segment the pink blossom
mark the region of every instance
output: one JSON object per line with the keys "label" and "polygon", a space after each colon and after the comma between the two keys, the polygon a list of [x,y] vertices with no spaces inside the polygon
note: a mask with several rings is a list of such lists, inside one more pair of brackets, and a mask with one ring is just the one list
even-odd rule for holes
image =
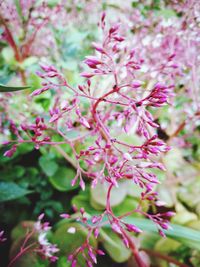
{"label": "pink blossom", "polygon": [[0,242],[4,242],[8,239],[4,237],[4,231],[0,231]]}

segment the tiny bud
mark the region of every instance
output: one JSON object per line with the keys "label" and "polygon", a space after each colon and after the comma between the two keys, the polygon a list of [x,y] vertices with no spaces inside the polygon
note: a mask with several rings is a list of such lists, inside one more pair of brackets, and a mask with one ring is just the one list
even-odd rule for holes
{"label": "tiny bud", "polygon": [[44,218],[45,214],[43,213],[38,216],[38,220],[40,220],[40,221]]}
{"label": "tiny bud", "polygon": [[6,151],[3,155],[7,157],[12,157],[13,155],[16,151],[17,146],[15,145],[13,145],[11,149]]}
{"label": "tiny bud", "polygon": [[166,237],[166,236],[163,231],[159,229],[159,231],[158,231],[160,235],[160,236],[165,237]]}
{"label": "tiny bud", "polygon": [[21,128],[24,132],[25,131],[27,130],[27,126],[23,124],[21,124]]}
{"label": "tiny bud", "polygon": [[87,150],[91,151],[95,150],[95,147],[93,146],[91,146],[87,148],[89,149]]}
{"label": "tiny bud", "polygon": [[88,78],[87,83],[89,88],[91,86],[91,82]]}
{"label": "tiny bud", "polygon": [[92,179],[92,186],[91,184],[92,188],[95,188],[98,182],[98,179],[94,179],[93,181]]}
{"label": "tiny bud", "polygon": [[78,87],[80,91],[84,91],[84,90],[83,86],[79,85],[78,86]]}
{"label": "tiny bud", "polygon": [[52,139],[48,136],[47,136],[45,137],[44,137],[43,141],[47,142],[51,140]]}
{"label": "tiny bud", "polygon": [[71,182],[71,186],[74,186],[76,184],[77,180],[76,176]]}
{"label": "tiny bud", "polygon": [[35,149],[38,149],[36,150],[40,149],[40,146],[37,142],[35,145]]}
{"label": "tiny bud", "polygon": [[163,215],[168,217],[172,217],[175,216],[176,213],[171,211],[169,211],[163,214]]}
{"label": "tiny bud", "polygon": [[72,262],[71,267],[76,267],[77,261],[75,258]]}
{"label": "tiny bud", "polygon": [[4,141],[3,140],[2,145],[6,145],[10,144],[10,141]]}
{"label": "tiny bud", "polygon": [[80,123],[87,128],[91,128],[89,123],[88,122],[84,117],[80,117]]}
{"label": "tiny bud", "polygon": [[125,38],[121,36],[115,36],[114,38],[116,41],[121,42],[125,40]]}
{"label": "tiny bud", "polygon": [[59,114],[53,114],[53,115],[49,121],[49,123],[52,123],[58,120],[59,118]]}
{"label": "tiny bud", "polygon": [[116,222],[112,223],[111,228],[112,226],[113,231],[117,233],[122,234],[121,228],[118,223],[114,223]]}
{"label": "tiny bud", "polygon": [[70,215],[68,214],[60,214],[60,217],[66,219],[70,218]]}
{"label": "tiny bud", "polygon": [[78,210],[76,206],[77,205],[72,205],[72,208],[74,212],[77,212]]}
{"label": "tiny bud", "polygon": [[167,203],[163,201],[158,200],[157,202],[156,200],[156,204],[155,202],[156,206],[160,207],[161,206],[165,206]]}
{"label": "tiny bud", "polygon": [[101,17],[101,22],[104,22],[106,16],[106,12],[104,10]]}
{"label": "tiny bud", "polygon": [[99,229],[97,228],[95,228],[94,233],[95,238],[97,238],[99,234]]}
{"label": "tiny bud", "polygon": [[94,43],[92,43],[92,45],[95,49],[97,51],[103,54],[105,53],[104,49],[103,48],[100,44]]}
{"label": "tiny bud", "polygon": [[123,156],[124,159],[130,161],[132,161],[132,158],[130,154],[128,153],[124,153]]}
{"label": "tiny bud", "polygon": [[93,261],[96,265],[97,261],[95,254],[91,251],[93,250],[89,250],[88,253],[88,254],[92,261]]}
{"label": "tiny bud", "polygon": [[142,230],[137,227],[137,226],[130,224],[126,224],[126,227],[129,232],[142,233]]}
{"label": "tiny bud", "polygon": [[79,184],[82,190],[84,191],[85,189],[85,182],[81,179],[80,178],[80,183]]}
{"label": "tiny bud", "polygon": [[161,223],[160,225],[163,229],[168,230],[169,228],[169,224],[167,223]]}
{"label": "tiny bud", "polygon": [[110,34],[112,34],[118,30],[120,25],[118,24],[114,25],[114,26],[110,28],[109,33]]}
{"label": "tiny bud", "polygon": [[129,242],[127,238],[123,237],[123,242],[128,249],[129,247]]}
{"label": "tiny bud", "polygon": [[38,124],[40,123],[40,118],[38,116],[35,120],[35,123]]}
{"label": "tiny bud", "polygon": [[83,72],[79,75],[81,75],[81,77],[88,78],[90,78],[94,76],[94,74],[93,73],[89,73]]}
{"label": "tiny bud", "polygon": [[86,262],[88,267],[93,267],[93,265],[91,261],[87,260]]}
{"label": "tiny bud", "polygon": [[83,215],[85,212],[84,208],[80,208],[80,213]]}
{"label": "tiny bud", "polygon": [[105,253],[101,250],[99,249],[96,251],[98,255],[105,255]]}
{"label": "tiny bud", "polygon": [[41,78],[45,78],[45,74],[39,71],[36,71],[36,75],[40,77]]}
{"label": "tiny bud", "polygon": [[106,144],[105,147],[106,149],[110,149],[111,147],[111,145],[110,144]]}
{"label": "tiny bud", "polygon": [[93,216],[91,221],[92,221],[93,224],[95,224],[100,221],[101,221],[102,217],[100,216]]}
{"label": "tiny bud", "polygon": [[8,239],[4,237],[4,231],[1,231],[0,234],[0,242],[4,242]]}
{"label": "tiny bud", "polygon": [[52,78],[58,76],[58,74],[54,72],[48,72],[47,76],[50,78]]}
{"label": "tiny bud", "polygon": [[71,253],[68,257],[68,261],[72,261],[73,259],[73,255]]}
{"label": "tiny bud", "polygon": [[138,80],[134,80],[131,84],[131,87],[136,88],[140,87],[143,83],[143,82]]}

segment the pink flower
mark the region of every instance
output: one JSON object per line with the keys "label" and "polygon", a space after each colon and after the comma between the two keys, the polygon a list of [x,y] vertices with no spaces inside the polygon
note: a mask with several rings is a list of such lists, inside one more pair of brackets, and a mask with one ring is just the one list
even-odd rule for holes
{"label": "pink flower", "polygon": [[34,224],[34,228],[36,232],[38,235],[38,242],[40,247],[37,249],[35,250],[39,253],[52,262],[56,261],[59,258],[53,254],[57,253],[59,250],[57,246],[58,245],[52,244],[48,241],[47,236],[48,233],[51,228],[49,225],[49,222],[41,223],[43,222],[41,222],[44,217],[44,214],[42,214],[38,217],[38,221]]}
{"label": "pink flower", "polygon": [[8,157],[12,157],[15,152],[16,152],[17,146],[18,145],[13,145],[10,150],[7,150],[4,154],[4,156]]}
{"label": "pink flower", "polygon": [[4,237],[4,231],[0,231],[0,242],[4,242],[8,239]]}

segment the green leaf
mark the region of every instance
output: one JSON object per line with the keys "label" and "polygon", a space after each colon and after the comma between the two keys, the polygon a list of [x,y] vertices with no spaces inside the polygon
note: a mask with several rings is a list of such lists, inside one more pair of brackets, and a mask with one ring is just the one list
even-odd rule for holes
{"label": "green leaf", "polygon": [[198,220],[193,220],[195,221],[191,221],[186,225],[189,227],[196,230],[200,231],[200,221]]}
{"label": "green leaf", "polygon": [[72,179],[74,178],[76,174],[74,170],[70,168],[60,167],[53,176],[49,177],[49,180],[53,187],[60,191],[66,192],[69,191],[76,189],[79,186],[77,185],[76,185],[72,187],[71,184]]}
{"label": "green leaf", "polygon": [[22,8],[20,4],[20,1],[18,0],[14,0],[16,11],[17,9],[17,12],[21,19],[23,19]]}
{"label": "green leaf", "polygon": [[169,254],[169,253],[177,250],[181,245],[181,243],[176,240],[175,240],[171,238],[161,238],[156,244],[155,246],[155,250],[158,251],[163,252],[161,253]]}
{"label": "green leaf", "polygon": [[89,200],[90,196],[89,195],[89,189],[87,186],[85,191],[80,191],[79,194],[75,195],[72,199],[71,204],[72,202],[72,205],[76,206],[79,211],[81,207],[83,207],[87,213],[92,215],[97,214],[101,213],[100,212],[95,210],[91,205],[90,201]]}
{"label": "green leaf", "polygon": [[75,130],[71,130],[67,132],[66,135],[68,139],[72,139],[76,138],[80,136],[80,132]]}
{"label": "green leaf", "polygon": [[173,218],[173,223],[178,224],[178,225],[181,224],[183,225],[188,223],[194,220],[197,220],[198,218],[197,214],[193,213],[195,212],[190,212],[186,209],[184,209],[184,210],[177,213],[176,214]]}
{"label": "green leaf", "polygon": [[102,242],[103,247],[104,247],[110,256],[113,260],[119,263],[127,261],[131,255],[131,251],[127,248],[125,246],[123,242],[119,236],[110,229],[109,228],[105,228],[100,230],[100,239]]}
{"label": "green leaf", "polygon": [[71,262],[70,262],[66,260],[66,256],[63,256],[59,257],[59,258],[57,262],[57,265],[55,266],[60,267],[70,267],[71,266]]}
{"label": "green leaf", "polygon": [[[113,212],[118,216],[126,213],[130,211],[130,210],[134,210],[138,205],[138,201],[135,198],[127,196],[124,201],[115,207],[113,208]],[[139,213],[138,215],[140,216]]]}
{"label": "green leaf", "polygon": [[[87,238],[88,232],[87,228],[76,222],[70,223],[66,223],[61,225],[55,232],[52,237],[52,242],[57,244],[60,250],[61,255],[71,254],[77,248],[83,244]],[[91,234],[90,240],[90,244],[96,247],[97,245],[96,239]]]}
{"label": "green leaf", "polygon": [[[107,190],[108,190],[109,185],[105,183],[104,184],[98,183],[95,188],[91,188],[90,193],[91,193],[91,197],[90,202],[92,206],[98,210],[104,209],[106,205]],[[111,206],[113,207],[119,205],[125,198],[128,192],[127,187],[127,183],[125,182],[121,182],[123,183],[120,183],[119,187],[114,187],[112,191],[111,192]]]}
{"label": "green leaf", "polygon": [[14,173],[13,177],[14,176],[17,178],[21,178],[25,173],[25,168],[19,165],[17,165],[13,167],[12,170],[14,172],[13,175]]}
{"label": "green leaf", "polygon": [[164,163],[167,169],[168,169],[172,172],[178,171],[181,167],[182,169],[183,164],[185,164],[183,157],[182,152],[181,150],[177,148],[174,148],[172,149],[168,152],[166,154],[163,160]]}
{"label": "green leaf", "polygon": [[[76,206],[78,210],[82,207],[84,207],[85,210],[88,214],[93,215],[95,214],[96,215],[101,213],[102,208],[100,209],[101,205],[97,206],[97,209],[94,208],[92,204],[92,201],[90,201],[90,188],[86,187],[86,190],[84,191],[80,191],[79,194],[75,195],[72,199],[72,205],[74,205]],[[123,202],[113,208],[113,212],[118,216],[123,214],[131,210],[136,208],[138,204],[138,200],[135,198],[128,196],[123,200]],[[148,207],[143,206],[144,210],[147,210]],[[142,216],[138,214],[137,216]]]}
{"label": "green leaf", "polygon": [[0,202],[3,202],[19,198],[25,196],[27,194],[31,193],[31,191],[18,186],[18,185],[12,182],[0,182]]}
{"label": "green leaf", "polygon": [[25,70],[27,68],[28,68],[34,64],[38,61],[37,57],[35,57],[31,56],[31,57],[26,58],[23,62],[19,64],[20,67]]}
{"label": "green leaf", "polygon": [[58,0],[48,0],[47,5],[48,3],[48,6],[52,8],[56,6],[60,1]]}
{"label": "green leaf", "polygon": [[157,233],[147,232],[144,233],[144,231],[140,236],[140,241],[141,247],[146,249],[150,249],[154,248],[155,245],[157,241],[159,241],[161,238]]}
{"label": "green leaf", "polygon": [[158,16],[164,17],[166,19],[173,18],[171,17],[176,17],[176,12],[175,11],[171,9],[166,9],[166,8],[161,10],[155,11],[155,14]]}
{"label": "green leaf", "polygon": [[1,52],[1,54],[3,58],[4,59],[6,64],[11,65],[11,66],[16,64],[16,62],[14,52],[12,48],[10,47],[4,47]]}
{"label": "green leaf", "polygon": [[29,143],[21,143],[16,152],[17,155],[23,155],[32,151],[33,149],[34,151],[34,145]]}
{"label": "green leaf", "polygon": [[50,159],[48,155],[44,155],[46,156],[41,156],[39,159],[39,164],[43,171],[47,176],[53,176],[58,169],[58,164],[54,161],[56,160]]}
{"label": "green leaf", "polygon": [[[170,237],[178,241],[179,241],[189,247],[194,248],[200,250],[200,232],[190,228],[174,224],[170,224],[170,226],[173,228],[166,231],[164,231],[167,237]],[[127,223],[131,223],[135,225],[141,229],[145,231],[150,232],[158,233],[158,231],[156,225],[151,221],[147,219],[144,219],[127,217],[127,218],[123,220]]]}
{"label": "green leaf", "polygon": [[5,86],[0,84],[0,92],[10,92],[23,90],[31,88],[27,86],[28,87],[17,87]]}

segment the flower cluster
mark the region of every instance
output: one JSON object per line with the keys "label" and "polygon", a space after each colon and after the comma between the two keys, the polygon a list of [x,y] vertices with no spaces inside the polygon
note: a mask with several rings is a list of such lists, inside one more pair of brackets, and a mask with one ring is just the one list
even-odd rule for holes
{"label": "flower cluster", "polygon": [[[27,224],[26,223],[22,224],[22,227],[27,228],[26,233],[24,237],[23,243],[20,245],[20,249],[17,255],[14,256],[11,260],[8,265],[9,267],[16,263],[18,259],[28,252],[31,253],[36,253],[40,255],[43,259],[47,259],[52,262],[54,262],[59,258],[55,255],[59,250],[56,245],[49,242],[48,237],[49,230],[51,229],[49,222],[46,222],[42,223],[42,219],[44,218],[44,214],[41,214],[38,218],[38,219],[33,225]],[[0,234],[0,241],[5,241],[4,237],[2,240],[3,230]]]}
{"label": "flower cluster", "polygon": [[[106,208],[105,212],[99,217],[92,217],[93,228],[88,223],[83,211],[81,220],[89,228],[87,241],[68,258],[75,267],[77,262],[76,257],[80,252],[86,260],[88,266],[92,266],[92,262],[96,263],[96,253],[89,243],[89,237],[93,232],[96,237],[104,217],[111,226],[113,231],[120,235],[125,245],[133,250],[136,249],[127,232],[141,233],[140,229],[134,225],[124,223],[122,219],[133,213],[140,213],[152,220],[158,227],[160,233],[164,236],[163,229],[168,229],[168,221],[165,214],[156,214],[150,215],[142,210],[142,201],[149,201],[149,205],[156,205],[159,201],[154,185],[159,183],[157,177],[151,170],[157,168],[164,170],[164,166],[159,161],[158,155],[169,150],[163,141],[159,140],[155,132],[158,126],[154,121],[149,108],[158,108],[168,103],[173,95],[173,84],[166,85],[156,82],[152,85],[146,85],[146,79],[143,83],[141,69],[146,60],[138,56],[136,52],[132,49],[124,36],[122,36],[119,23],[107,28],[105,24],[105,14],[103,14],[100,24],[103,32],[103,44],[93,44],[96,54],[85,58],[84,63],[91,69],[80,74],[87,79],[86,85],[80,85],[76,88],[71,87],[62,75],[58,74],[57,70],[50,66],[42,66],[44,73],[39,73],[40,77],[44,79],[44,87],[32,93],[33,96],[43,93],[47,89],[57,90],[58,96],[53,108],[50,112],[49,126],[62,137],[64,142],[70,145],[76,162],[77,174],[72,182],[73,186],[79,178],[81,187],[85,188],[83,177],[90,177],[93,188],[100,182],[108,185]],[[111,192],[114,187],[119,187],[122,180],[130,180],[141,188],[141,199],[137,208],[119,217],[113,213],[110,201]],[[77,151],[74,141],[67,138],[67,131],[77,129],[77,126],[82,134],[77,139],[81,141],[91,138],[95,142],[85,150]],[[142,141],[141,145],[125,142],[118,137],[123,128],[126,135],[130,133],[138,135]],[[70,94],[69,100],[63,103],[63,96],[59,92],[63,87],[69,90]],[[103,88],[102,84],[98,85],[100,76],[110,79],[109,88]],[[79,99],[85,98],[90,104],[90,109],[85,110]],[[38,120],[33,130],[35,134],[40,133],[40,121]],[[85,254],[84,249],[88,249],[89,261]],[[136,258],[138,263],[142,261],[137,253]],[[31,138],[32,142],[37,143],[37,139]],[[45,144],[45,140],[40,140],[41,144]],[[78,125],[73,122],[78,122]]]}
{"label": "flower cluster", "polygon": [[[56,41],[53,33],[51,29],[48,25],[50,23],[55,26],[59,27],[58,23],[58,17],[60,18],[59,22],[66,23],[67,16],[64,11],[64,4],[58,4],[51,8],[46,1],[39,3],[34,0],[26,1],[20,0],[18,3],[18,7],[13,0],[8,1],[1,1],[0,6],[1,10],[0,15],[0,24],[3,24],[4,30],[0,37],[3,40],[7,41],[14,51],[16,60],[18,61],[22,61],[28,57],[35,55],[37,56],[48,55],[48,47],[51,46],[56,50]],[[22,42],[18,48],[12,36],[14,32],[16,37]],[[41,37],[45,34],[46,36],[45,40]]]}
{"label": "flower cluster", "polygon": [[[76,221],[80,222],[87,226],[88,230],[88,234],[86,239],[84,243],[71,254],[68,257],[68,261],[71,262],[71,266],[73,267],[77,266],[77,261],[78,263],[77,257],[81,254],[84,258],[87,266],[90,267],[97,263],[97,255],[105,255],[103,251],[99,249],[93,248],[90,243],[90,238],[92,234],[93,234],[95,238],[98,238],[99,234],[99,225],[101,222],[103,218],[103,216],[93,216],[92,219],[88,219],[88,217],[86,213],[85,212],[84,208],[81,208],[77,217],[76,215]],[[61,218],[69,219],[71,216],[68,214],[60,214]],[[69,227],[68,232],[74,233],[76,230],[75,228],[70,228]],[[74,211],[78,212],[77,211],[77,210],[74,206]]]}
{"label": "flower cluster", "polygon": [[[103,252],[92,247],[88,240],[92,234],[97,238],[101,227],[106,223],[110,224],[113,231],[121,237],[125,245],[131,249],[139,266],[145,266],[130,236],[130,232],[138,234],[142,231],[136,225],[125,223],[124,218],[135,213],[141,214],[153,221],[156,225],[160,234],[164,237],[164,230],[169,228],[169,218],[173,216],[173,212],[155,213],[151,214],[143,210],[142,201],[148,202],[153,211],[162,204],[156,191],[156,187],[159,182],[155,173],[155,169],[166,170],[160,159],[160,154],[168,152],[169,148],[157,135],[158,124],[154,115],[163,105],[169,105],[174,97],[174,91],[177,77],[182,77],[186,71],[193,71],[193,77],[191,85],[194,99],[197,95],[196,63],[191,65],[189,61],[190,56],[186,54],[187,50],[186,41],[181,37],[185,31],[184,22],[188,20],[185,16],[178,26],[172,23],[164,25],[162,20],[158,21],[151,15],[146,22],[142,21],[141,14],[137,12],[138,22],[135,27],[135,34],[133,39],[128,39],[121,23],[115,23],[108,28],[105,22],[105,13],[103,13],[100,24],[102,32],[102,43],[93,42],[94,54],[86,57],[84,62],[87,67],[80,75],[87,80],[76,87],[71,86],[65,78],[54,66],[41,65],[42,71],[36,74],[43,80],[41,88],[34,91],[30,96],[34,97],[44,93],[48,90],[54,90],[56,96],[47,116],[38,116],[33,124],[22,124],[18,130],[12,122],[11,128],[16,137],[13,147],[5,152],[5,156],[11,157],[20,144],[24,142],[34,143],[36,149],[43,145],[55,145],[68,144],[73,154],[71,161],[78,173],[72,181],[72,186],[79,182],[81,189],[85,189],[85,178],[89,179],[93,188],[99,184],[105,184],[107,188],[106,208],[102,214],[88,219],[83,209],[80,210],[80,216],[76,219],[88,228],[88,236],[84,244],[68,257],[73,267],[77,266],[77,256],[81,254],[89,267],[96,263],[96,255],[102,255]],[[117,216],[113,212],[111,202],[111,193],[114,187],[120,187],[121,182],[129,180],[141,189],[140,200],[137,207],[124,214]],[[56,246],[50,244],[46,237],[50,225],[41,223],[43,216],[40,216],[35,228],[39,233],[40,252],[55,261],[54,253],[58,251]],[[90,144],[80,151],[75,144],[80,143]],[[63,141],[51,141],[51,137],[56,133]],[[132,143],[130,136],[136,136],[141,140],[137,143]],[[77,133],[77,137],[71,139],[68,134],[73,131]],[[137,32],[141,22],[146,25],[142,30]],[[188,32],[191,45],[193,42],[192,33]],[[62,155],[69,160],[69,155],[63,150]],[[198,102],[194,109],[198,117]],[[61,217],[68,218],[66,213]],[[151,29],[155,23],[155,30]],[[188,86],[188,80],[184,83]],[[195,26],[195,37],[197,31]],[[162,32],[161,36],[157,33]]]}
{"label": "flower cluster", "polygon": [[38,217],[38,221],[34,224],[34,229],[35,231],[38,235],[38,240],[39,246],[35,251],[45,258],[49,259],[52,262],[56,261],[59,258],[55,255],[59,250],[57,246],[58,245],[52,244],[48,241],[47,237],[48,231],[52,228],[49,226],[49,222],[41,223],[43,222],[41,222],[44,217],[44,214],[42,214]]}
{"label": "flower cluster", "polygon": [[[175,137],[183,128],[187,127],[187,133],[192,134],[199,124],[199,119],[198,115],[200,107],[199,105],[200,101],[199,97],[200,93],[197,85],[199,82],[199,61],[200,59],[198,55],[200,50],[199,27],[199,23],[200,5],[199,1],[184,1],[180,2],[174,1],[170,1],[167,5],[166,2],[160,11],[160,16],[157,16],[153,10],[148,10],[145,17],[139,8],[135,10],[134,15],[130,12],[128,22],[131,26],[134,33],[132,42],[138,54],[145,59],[142,69],[145,77],[149,80],[158,80],[160,84],[166,85],[170,80],[170,85],[176,87],[176,95],[179,96],[184,94],[186,97],[183,110],[172,108],[168,110],[173,111],[173,122],[174,126],[170,125],[171,131],[169,130],[170,136]],[[157,98],[152,98],[152,94],[150,100],[156,105],[162,104],[162,98],[160,95],[161,101]],[[170,16],[165,17],[165,11],[171,12]],[[186,141],[187,136],[184,137]]]}

